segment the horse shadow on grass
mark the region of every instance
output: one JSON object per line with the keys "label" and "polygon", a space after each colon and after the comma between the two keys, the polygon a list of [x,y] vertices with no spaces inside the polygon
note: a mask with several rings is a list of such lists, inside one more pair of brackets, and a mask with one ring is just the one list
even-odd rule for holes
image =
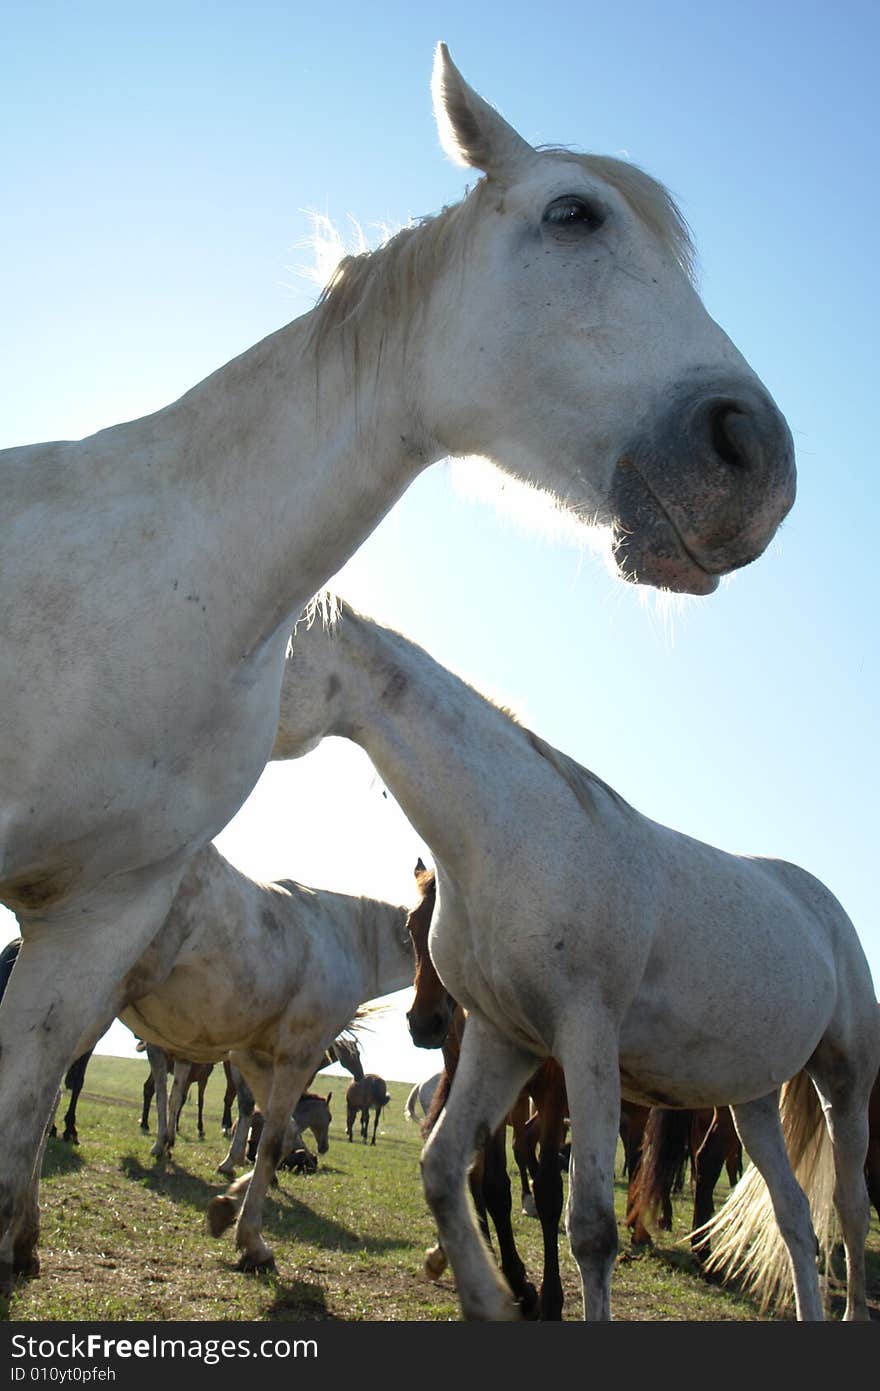
{"label": "horse shadow on grass", "polygon": [[45,1148],[41,1173],[44,1179],[59,1175],[73,1173],[83,1168],[85,1162],[78,1149],[75,1145],[50,1136]]}
{"label": "horse shadow on grass", "polygon": [[[399,1249],[409,1249],[409,1242],[399,1239],[370,1237],[354,1231],[311,1209],[293,1190],[293,1184],[302,1182],[306,1187],[320,1180],[320,1168],[317,1174],[299,1179],[282,1180],[282,1184],[270,1190],[263,1214],[263,1231],[267,1236],[285,1241],[310,1243],[325,1249],[343,1251],[364,1251],[376,1253]],[[175,1203],[191,1208],[205,1221],[209,1202],[228,1187],[227,1181],[210,1183],[184,1169],[176,1161],[166,1161],[165,1165],[145,1166],[133,1153],[121,1157],[120,1167],[127,1178]]]}
{"label": "horse shadow on grass", "polygon": [[707,1273],[696,1257],[688,1247],[660,1247],[656,1245],[632,1247],[621,1253],[620,1260],[624,1262],[649,1260],[656,1262],[676,1275],[693,1281],[695,1285],[724,1289],[726,1302],[755,1312],[756,1303],[749,1293],[741,1288],[734,1277],[725,1282],[720,1277]]}

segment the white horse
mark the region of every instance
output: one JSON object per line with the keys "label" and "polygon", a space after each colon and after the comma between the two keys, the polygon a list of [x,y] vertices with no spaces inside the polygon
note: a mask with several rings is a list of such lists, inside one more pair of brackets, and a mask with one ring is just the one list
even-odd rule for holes
{"label": "white horse", "polygon": [[14,1115],[0,1176],[0,1287],[9,1287],[12,1270],[36,1270],[37,1190],[28,1188],[40,1135],[64,1067],[99,1037],[120,1007],[120,984],[165,920],[187,859],[224,827],[251,791],[272,748],[286,641],[304,602],[346,561],[418,474],[443,456],[482,455],[555,494],[573,514],[614,527],[619,567],[633,581],[702,594],[763,551],[794,499],[795,470],[789,429],[762,384],[704,308],[691,281],[688,231],[664,188],[632,165],[611,159],[533,148],[467,85],[440,45],[433,92],[446,149],[486,175],[461,203],[401,232],[381,251],[344,261],[316,308],[238,357],[163,410],[87,438],[7,450],[0,457],[4,519],[0,548],[0,899],[18,915],[25,946],[0,1012],[0,1115]]}
{"label": "white horse", "polygon": [[[140,1038],[193,1062],[216,1062],[227,1057],[241,1071],[264,1118],[254,1170],[211,1203],[208,1214],[213,1235],[218,1235],[238,1217],[236,1236],[242,1270],[272,1268],[274,1256],[261,1237],[262,1203],[278,1163],[300,1139],[291,1114],[328,1048],[366,1001],[403,988],[412,982],[414,958],[406,927],[407,909],[383,901],[309,888],[290,880],[265,885],[247,878],[209,845],[191,859],[163,928],[123,986],[128,1002],[119,1016]],[[242,1150],[249,1127],[241,1128]],[[169,1126],[168,1149],[173,1142],[174,1130]]]}
{"label": "white horse", "polygon": [[692,1108],[730,1102],[743,1144],[766,1182],[791,1262],[799,1318],[822,1318],[809,1204],[792,1173],[780,1122],[779,1089],[792,1078],[780,1104],[797,1169],[807,1165],[827,1128],[834,1169],[833,1195],[847,1252],[847,1318],[866,1317],[864,1251],[869,1215],[863,1168],[868,1140],[868,1099],[880,1059],[880,1020],[869,969],[854,927],[830,892],[804,871],[786,863],[728,854],[650,821],[579,764],[550,747],[402,637],[344,607],[332,630],[317,620],[297,625],[284,680],[275,758],[296,757],[330,734],[344,735],[361,745],[436,859],[437,894],[429,950],[445,986],[469,1011],[461,1057],[446,1110],[423,1153],[423,1182],[468,1317],[509,1317],[512,1303],[479,1237],[466,1200],[465,1173],[479,1139],[498,1125],[541,1058],[554,1056],[565,1071],[573,1145],[567,1232],[582,1276],[586,1317],[609,1318],[610,1275],[617,1243],[612,1184],[621,1095],[640,1104]]}
{"label": "white horse", "polygon": [[424,1116],[427,1116],[433,1097],[442,1076],[442,1072],[437,1072],[420,1083],[415,1083],[407,1097],[404,1110],[404,1116],[407,1121],[413,1121],[417,1119],[416,1106],[420,1105]]}

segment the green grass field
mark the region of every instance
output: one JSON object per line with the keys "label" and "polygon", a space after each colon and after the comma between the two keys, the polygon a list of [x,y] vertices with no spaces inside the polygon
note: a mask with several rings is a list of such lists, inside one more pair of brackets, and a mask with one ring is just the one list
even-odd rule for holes
{"label": "green grass field", "polygon": [[[195,1097],[187,1103],[174,1159],[159,1171],[149,1153],[152,1138],[138,1129],[146,1062],[97,1056],[90,1063],[78,1113],[79,1149],[50,1140],[42,1188],[42,1277],[18,1286],[7,1306],[11,1320],[309,1320],[448,1320],[460,1317],[451,1275],[432,1285],[422,1273],[424,1251],[435,1239],[418,1178],[419,1132],[402,1114],[409,1085],[393,1082],[375,1148],[345,1140],[343,1097],[348,1078],[319,1077],[314,1089],[333,1092],[330,1149],[316,1174],[305,1177],[284,1174],[266,1204],[265,1234],[275,1253],[278,1275],[256,1278],[237,1273],[232,1232],[215,1241],[207,1233],[204,1208],[225,1185],[215,1169],[227,1146],[219,1128],[224,1074],[216,1068],[207,1088],[204,1141],[195,1136]],[[687,1230],[691,1203],[687,1192],[677,1200],[675,1230],[658,1234],[655,1250],[631,1256],[623,1220],[625,1184],[616,1182],[621,1251],[612,1282],[613,1316],[625,1320],[754,1320],[760,1316],[749,1298],[705,1282],[682,1239]],[[515,1212],[516,1239],[533,1281],[541,1279],[540,1224]],[[563,1233],[559,1239],[568,1319],[580,1317],[579,1279]],[[880,1318],[880,1229],[874,1217],[869,1244],[869,1278],[874,1316]],[[717,1196],[727,1194],[725,1177]]]}

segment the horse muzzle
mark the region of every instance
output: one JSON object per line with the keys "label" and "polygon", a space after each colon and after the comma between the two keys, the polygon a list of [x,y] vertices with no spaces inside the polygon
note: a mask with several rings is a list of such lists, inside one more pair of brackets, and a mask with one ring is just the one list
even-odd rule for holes
{"label": "horse muzzle", "polygon": [[614,534],[614,555],[620,572],[627,580],[683,593],[705,595],[716,589],[720,577],[755,560],[766,548],[796,498],[796,471],[792,438],[784,417],[760,385],[746,379],[678,393],[649,429],[644,429],[616,463],[609,498]]}
{"label": "horse muzzle", "polygon": [[416,1047],[427,1048],[441,1047],[448,1033],[451,1016],[451,1011],[434,1010],[428,1013],[420,1013],[413,1009],[406,1015],[412,1042]]}

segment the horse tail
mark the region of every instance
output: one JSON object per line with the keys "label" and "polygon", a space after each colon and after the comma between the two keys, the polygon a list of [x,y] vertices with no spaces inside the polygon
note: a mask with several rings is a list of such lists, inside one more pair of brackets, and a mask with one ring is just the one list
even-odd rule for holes
{"label": "horse tail", "polygon": [[66,1072],[63,1085],[67,1090],[71,1091],[78,1087],[81,1088],[83,1084],[87,1065],[92,1055],[93,1050],[91,1049],[74,1060]]}
{"label": "horse tail", "polygon": [[434,1128],[447,1101],[451,1087],[451,1079],[448,1072],[444,1069],[433,1096],[426,1117],[422,1123],[421,1132],[423,1139],[427,1139]]}
{"label": "horse tail", "polygon": [[668,1200],[676,1181],[682,1170],[688,1151],[692,1112],[654,1107],[651,1111],[645,1128],[640,1155],[635,1174],[631,1179],[626,1216],[627,1226],[634,1226],[639,1216],[646,1227],[655,1223],[664,1199]]}
{"label": "horse tail", "polygon": [[[704,1269],[721,1273],[724,1283],[736,1277],[742,1281],[742,1287],[756,1295],[763,1313],[773,1302],[780,1311],[792,1302],[793,1290],[788,1251],[779,1233],[767,1187],[755,1164],[751,1164],[719,1212],[697,1232],[700,1247],[712,1246]],[[816,1091],[806,1071],[801,1071],[781,1089],[780,1116],[790,1162],[796,1179],[810,1201],[813,1225],[827,1280],[831,1271],[831,1252],[834,1236],[834,1175],[832,1147]]]}
{"label": "horse tail", "polygon": [[404,1114],[405,1120],[412,1122],[416,1120],[416,1107],[420,1083],[416,1082],[413,1086],[407,1098],[405,1105]]}

